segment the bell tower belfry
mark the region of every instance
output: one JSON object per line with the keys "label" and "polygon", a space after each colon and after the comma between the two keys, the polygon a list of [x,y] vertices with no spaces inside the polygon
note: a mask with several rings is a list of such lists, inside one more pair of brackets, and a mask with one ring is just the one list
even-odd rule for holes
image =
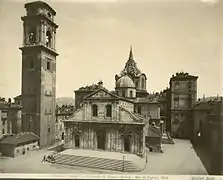
{"label": "bell tower belfry", "polygon": [[42,147],[51,145],[55,143],[55,108],[56,104],[55,100],[56,92],[56,58],[58,55],[55,49],[56,35],[56,30],[59,26],[53,21],[56,13],[47,3],[41,1],[38,1],[25,4],[26,15],[21,18],[23,22],[23,46],[19,48],[22,52],[22,122],[22,132],[32,132],[36,134],[40,137],[39,145]]}

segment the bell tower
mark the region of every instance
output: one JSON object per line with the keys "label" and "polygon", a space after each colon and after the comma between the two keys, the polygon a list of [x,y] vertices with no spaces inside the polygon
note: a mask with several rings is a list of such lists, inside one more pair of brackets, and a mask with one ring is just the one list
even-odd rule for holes
{"label": "bell tower", "polygon": [[56,58],[58,55],[55,49],[56,35],[56,30],[59,26],[53,21],[56,13],[47,3],[41,1],[38,1],[25,4],[26,15],[21,18],[23,22],[23,46],[19,48],[22,52],[22,122],[22,132],[33,132],[40,137],[39,145],[42,147],[51,145],[55,143],[55,109],[56,101],[55,103],[56,89]]}

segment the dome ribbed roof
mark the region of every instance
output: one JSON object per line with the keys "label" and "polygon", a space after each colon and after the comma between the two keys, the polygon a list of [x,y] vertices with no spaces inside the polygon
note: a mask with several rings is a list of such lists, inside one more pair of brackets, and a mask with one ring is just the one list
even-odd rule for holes
{"label": "dome ribbed roof", "polygon": [[128,76],[126,75],[122,77],[117,81],[116,86],[117,87],[126,87],[135,88],[135,85],[131,78]]}

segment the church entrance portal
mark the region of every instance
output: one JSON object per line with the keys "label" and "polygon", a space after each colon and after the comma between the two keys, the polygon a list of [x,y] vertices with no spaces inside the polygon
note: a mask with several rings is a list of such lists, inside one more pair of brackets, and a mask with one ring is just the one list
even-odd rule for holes
{"label": "church entrance portal", "polygon": [[105,139],[106,133],[102,130],[101,130],[97,132],[97,148],[100,149],[105,150]]}
{"label": "church entrance portal", "polygon": [[126,137],[125,139],[124,137],[124,151],[126,152],[130,152],[130,139]]}
{"label": "church entrance portal", "polygon": [[75,148],[79,148],[80,146],[80,139],[79,135],[75,135]]}

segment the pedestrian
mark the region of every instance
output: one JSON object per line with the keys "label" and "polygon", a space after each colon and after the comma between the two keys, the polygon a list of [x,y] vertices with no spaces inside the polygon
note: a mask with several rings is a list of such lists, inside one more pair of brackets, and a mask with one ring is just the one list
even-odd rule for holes
{"label": "pedestrian", "polygon": [[42,161],[45,162],[46,160],[45,154]]}

